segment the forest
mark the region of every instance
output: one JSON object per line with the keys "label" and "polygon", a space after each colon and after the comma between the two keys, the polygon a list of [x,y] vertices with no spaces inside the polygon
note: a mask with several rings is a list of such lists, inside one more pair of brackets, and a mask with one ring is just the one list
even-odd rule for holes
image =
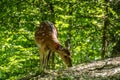
{"label": "forest", "polygon": [[[103,60],[109,58],[116,57],[120,56],[120,0],[0,0],[0,80],[16,80],[21,78],[27,75],[35,74],[39,71],[40,65],[39,52],[38,48],[35,43],[35,31],[42,21],[48,20],[55,24],[56,27],[58,31],[58,38],[60,42],[64,47],[64,43],[68,38],[70,41],[70,51],[72,54],[72,62],[73,66],[84,63],[89,63],[94,61]],[[55,53],[55,61],[54,68],[50,70],[61,70],[66,68],[66,67],[61,59],[57,53]],[[70,79],[63,79],[66,80],[73,80],[69,78]],[[48,80],[50,79],[45,79]]]}

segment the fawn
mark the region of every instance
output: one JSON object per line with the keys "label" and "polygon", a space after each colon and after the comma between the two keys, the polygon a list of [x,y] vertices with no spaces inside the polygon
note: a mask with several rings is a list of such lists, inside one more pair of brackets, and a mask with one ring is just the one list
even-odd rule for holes
{"label": "fawn", "polygon": [[72,65],[72,63],[71,54],[69,50],[69,45],[68,47],[69,43],[67,41],[66,46],[66,48],[63,47],[60,43],[57,36],[58,34],[58,32],[55,26],[52,22],[48,21],[43,21],[43,23],[42,21],[40,25],[36,30],[35,35],[35,39],[36,45],[37,45],[39,49],[40,59],[40,67],[42,68],[46,68],[48,64],[49,58],[50,60],[50,54],[51,56],[52,52],[57,52],[58,54],[61,58],[67,67],[71,67]]}

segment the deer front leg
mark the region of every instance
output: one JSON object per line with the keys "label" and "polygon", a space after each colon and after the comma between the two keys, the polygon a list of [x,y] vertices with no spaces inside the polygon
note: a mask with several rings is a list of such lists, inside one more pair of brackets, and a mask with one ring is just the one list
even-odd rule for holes
{"label": "deer front leg", "polygon": [[54,61],[55,55],[53,51],[51,50],[48,51],[47,60],[47,68],[52,68],[53,70],[55,65]]}

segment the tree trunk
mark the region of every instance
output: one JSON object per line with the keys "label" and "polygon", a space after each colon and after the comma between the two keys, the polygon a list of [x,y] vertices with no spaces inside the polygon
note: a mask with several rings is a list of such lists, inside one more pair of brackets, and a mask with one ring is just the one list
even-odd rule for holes
{"label": "tree trunk", "polygon": [[102,49],[101,58],[104,59],[106,55],[107,49],[107,29],[109,24],[108,21],[109,23],[108,16],[108,2],[109,1],[105,0],[105,5],[106,3],[105,7],[105,11],[104,15],[105,13],[104,19],[103,28],[102,41]]}

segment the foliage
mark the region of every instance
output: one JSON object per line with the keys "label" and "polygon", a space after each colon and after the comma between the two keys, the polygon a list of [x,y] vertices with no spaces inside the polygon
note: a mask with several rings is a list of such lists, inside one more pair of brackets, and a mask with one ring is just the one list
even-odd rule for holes
{"label": "foliage", "polygon": [[[106,6],[104,0],[85,0],[87,1],[81,0],[72,0],[70,1],[62,0],[17,0],[19,1],[13,0],[1,0],[0,3],[0,12],[1,10],[0,17],[0,56],[0,79],[4,80],[5,79],[17,79],[26,75],[32,74],[37,72],[39,69],[39,58],[38,49],[34,42],[34,33],[36,28],[42,20],[49,20],[55,23],[56,26],[59,32],[59,38],[60,42],[64,45],[64,41],[68,38],[70,38],[71,42],[71,51],[73,55],[73,64],[75,65],[80,63],[87,62],[100,59],[101,55],[102,43],[102,35],[103,23],[105,14],[108,14],[109,22],[108,21],[109,26],[106,32],[107,34],[108,47],[107,50],[107,56],[111,52],[113,47],[120,39],[120,24],[119,1],[117,0],[108,0],[109,5],[108,3]],[[62,62],[59,57],[57,55],[55,69],[59,69],[64,67]],[[107,13],[103,7],[108,6],[108,11]]]}

